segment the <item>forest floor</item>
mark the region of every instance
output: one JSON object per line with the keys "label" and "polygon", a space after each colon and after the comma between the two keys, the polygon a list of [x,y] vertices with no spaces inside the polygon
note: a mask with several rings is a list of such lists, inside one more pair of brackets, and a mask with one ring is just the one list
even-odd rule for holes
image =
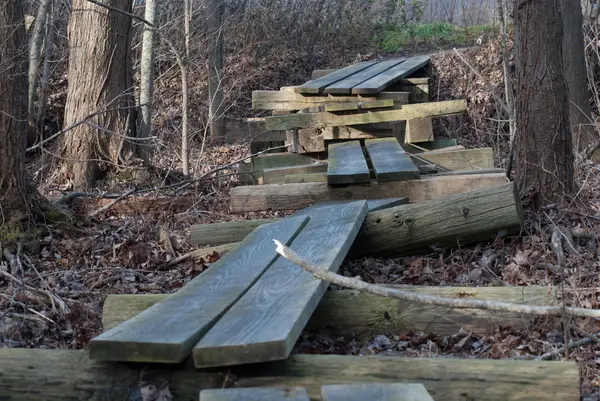
{"label": "forest floor", "polygon": [[[194,224],[281,216],[288,213],[268,212],[233,215],[229,213],[229,189],[238,183],[235,166],[210,175],[196,187],[182,191],[167,188],[160,194],[178,199],[187,198],[188,202],[145,207],[143,202],[126,209],[127,202],[119,203],[87,222],[73,225],[45,227],[36,251],[25,254],[20,262],[23,268],[18,277],[0,276],[0,338],[4,347],[62,348],[81,349],[102,330],[101,317],[103,300],[109,294],[171,293],[184,285],[217,259],[217,254],[202,262],[189,260],[167,267],[169,261],[196,248],[189,243],[189,228]],[[432,249],[429,254],[398,258],[364,258],[345,261],[340,271],[345,275],[380,284],[408,284],[430,286],[564,286],[572,291],[574,306],[599,308],[600,264],[597,233],[600,227],[600,168],[587,163],[577,171],[581,189],[573,206],[565,209],[551,204],[538,214],[526,213],[526,222],[520,235],[453,249]],[[305,331],[296,345],[295,352],[358,355],[384,354],[388,355],[471,358],[523,358],[540,355],[561,348],[565,342],[586,337],[586,333],[599,333],[600,327],[596,321],[572,320],[568,322],[537,321],[522,330],[502,326],[489,335],[478,335],[462,330],[447,336],[437,336],[426,332],[378,333],[367,340],[348,337],[336,337],[324,330]],[[487,82],[479,82],[448,53],[435,59],[436,77],[434,99],[468,98],[469,116],[440,119],[435,128],[440,137],[453,137],[466,147],[493,146],[497,154],[497,166],[503,166],[506,156],[506,143],[492,118],[497,110],[485,88],[490,84],[500,86],[496,49],[489,50],[466,51],[472,62],[483,72]],[[249,155],[248,144],[208,144],[203,148],[198,140],[193,146],[191,160],[199,162],[193,168],[200,175]],[[595,343],[571,350],[567,358],[578,362],[582,372],[581,393],[586,401],[600,400],[600,345]],[[38,158],[30,164],[30,171],[37,176],[43,195],[56,198],[69,189],[69,183],[54,182]],[[578,241],[561,266],[549,242],[556,227],[573,232]],[[124,193],[133,188],[127,178],[115,176],[104,181],[97,189],[108,193]],[[176,149],[165,147],[155,161],[158,171],[178,170]],[[164,175],[148,176],[150,186],[168,185]],[[89,199],[81,199],[88,211],[100,209],[102,203]],[[163,143],[175,142],[176,132],[167,132],[160,137]],[[52,305],[45,290],[64,302],[64,309],[59,302]],[[454,63],[453,76],[443,67]],[[150,192],[143,196],[150,198],[157,194]]]}

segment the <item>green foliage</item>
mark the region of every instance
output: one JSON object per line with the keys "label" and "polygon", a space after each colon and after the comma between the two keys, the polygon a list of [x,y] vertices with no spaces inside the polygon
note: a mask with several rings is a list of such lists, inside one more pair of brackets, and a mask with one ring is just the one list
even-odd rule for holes
{"label": "green foliage", "polygon": [[488,25],[484,26],[478,26],[462,27],[443,22],[438,23],[422,24],[411,23],[393,26],[388,26],[381,38],[381,46],[383,51],[393,52],[413,46],[420,45],[445,47],[448,46],[458,46],[473,43],[480,36],[492,33],[494,28]]}

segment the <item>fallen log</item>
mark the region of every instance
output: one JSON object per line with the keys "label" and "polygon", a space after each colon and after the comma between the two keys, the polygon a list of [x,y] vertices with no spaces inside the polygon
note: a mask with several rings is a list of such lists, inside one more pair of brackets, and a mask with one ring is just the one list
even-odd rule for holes
{"label": "fallen log", "polygon": [[[498,327],[510,327],[517,329],[527,327],[531,321],[528,316],[516,313],[487,311],[478,309],[455,309],[393,299],[354,290],[339,290],[326,292],[309,321],[307,329],[320,329],[327,328],[334,336],[347,336],[364,339],[377,334],[399,334],[415,331],[445,335],[453,334],[462,328],[477,334],[488,334]],[[390,285],[390,287],[418,293],[443,297],[501,301],[532,305],[556,305],[557,294],[542,286],[513,287],[428,287]],[[108,295],[104,302],[102,320],[104,330],[110,329],[152,306],[165,298],[167,294],[149,294],[139,295],[125,294],[123,295]]]}
{"label": "fallen log", "polygon": [[270,210],[286,210],[301,209],[319,201],[328,200],[377,199],[388,197],[408,197],[411,202],[418,202],[450,195],[467,192],[496,185],[501,185],[507,182],[506,174],[501,173],[495,174],[486,174],[431,177],[423,177],[418,180],[413,180],[378,183],[356,184],[345,186],[330,186],[325,183],[274,184],[257,186],[241,186],[232,188],[230,210],[234,213]]}
{"label": "fallen log", "polygon": [[160,388],[167,383],[175,401],[197,400],[201,389],[235,387],[304,387],[312,400],[319,400],[321,386],[328,384],[350,384],[359,382],[400,383],[422,383],[434,399],[452,401],[476,400],[499,401],[518,399],[569,401],[579,400],[579,370],[576,362],[556,362],[435,358],[410,358],[387,356],[294,355],[286,360],[224,369],[197,370],[188,362],[173,366],[97,362],[89,359],[87,352],[74,350],[12,349],[0,349],[0,370],[2,377],[0,384],[0,399],[20,401],[38,400],[41,396],[45,401],[72,400],[117,400],[140,399],[140,389],[150,384]]}

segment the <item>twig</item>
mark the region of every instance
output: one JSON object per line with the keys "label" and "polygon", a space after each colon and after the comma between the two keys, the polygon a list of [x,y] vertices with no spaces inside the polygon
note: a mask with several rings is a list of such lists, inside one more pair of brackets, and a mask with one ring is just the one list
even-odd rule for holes
{"label": "twig", "polygon": [[9,273],[4,271],[0,270],[0,275],[4,276],[9,279],[18,284],[34,292],[41,293],[45,295],[50,299],[53,309],[56,309],[55,303],[58,303],[60,311],[64,314],[67,314],[69,311],[69,309],[63,300],[59,297],[46,290],[42,290],[31,286],[25,283],[21,280]]}
{"label": "twig", "polygon": [[540,316],[563,316],[565,311],[576,317],[583,317],[600,318],[600,310],[569,307],[564,309],[560,306],[535,306],[502,302],[455,298],[448,298],[423,294],[418,294],[410,292],[367,283],[356,279],[342,276],[315,266],[275,239],[274,241],[277,246],[276,251],[285,258],[298,265],[318,278],[340,286],[351,288],[387,297],[426,304],[461,309],[477,309],[509,312]]}
{"label": "twig", "polygon": [[[600,336],[600,333],[597,333],[595,336],[593,335],[584,339],[568,343],[567,349],[570,350],[594,342],[593,338],[599,338],[596,336]],[[535,358],[535,360],[552,360],[556,356],[560,355],[564,355],[565,351],[565,347],[564,346],[556,350],[546,353],[540,356]]]}
{"label": "twig", "polygon": [[88,217],[94,217],[103,212],[109,209],[115,205],[117,203],[129,196],[135,193],[137,191],[134,189],[131,190],[123,194],[112,201],[108,204],[95,211],[88,214]]}

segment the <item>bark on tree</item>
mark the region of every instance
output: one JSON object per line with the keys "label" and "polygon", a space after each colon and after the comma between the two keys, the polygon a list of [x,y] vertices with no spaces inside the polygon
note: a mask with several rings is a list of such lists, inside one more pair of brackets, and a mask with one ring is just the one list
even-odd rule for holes
{"label": "bark on tree", "polygon": [[[62,172],[73,181],[73,189],[84,190],[92,187],[99,173],[124,162],[131,156],[132,143],[130,139],[135,136],[134,101],[131,88],[128,84],[131,80],[131,20],[128,16],[91,3],[85,0],[74,0],[68,30],[70,53],[69,52],[68,90],[65,111],[64,126],[67,127],[100,110],[105,112],[66,133],[63,138],[61,154],[62,160]],[[130,13],[132,8],[132,0],[105,0],[104,5]]]}
{"label": "bark on tree", "polygon": [[0,0],[0,72],[0,128],[0,232],[6,229],[11,229],[11,223],[15,223],[27,216],[29,199],[25,178],[25,164],[26,135],[28,124],[28,100],[27,96],[28,56],[25,35],[24,16],[20,0]]}
{"label": "bark on tree", "polygon": [[[138,154],[143,159],[145,167],[149,165],[150,155],[152,148],[151,143],[147,140],[143,140],[151,137],[152,125],[152,112],[154,73],[153,75],[154,52],[154,29],[144,24],[144,29],[142,43],[142,51],[140,63],[140,120],[138,137],[142,140],[138,146]],[[156,20],[156,16],[157,4],[155,0],[146,0],[145,11],[145,20],[154,25]]]}
{"label": "bark on tree", "polygon": [[48,11],[51,5],[52,0],[42,0],[39,6],[30,42],[29,55],[29,80],[28,103],[28,113],[33,126],[35,126],[34,118],[36,114],[34,108],[36,97],[38,78],[38,70],[42,59],[41,58],[42,43],[44,39],[44,29],[46,22]]}
{"label": "bark on tree", "polygon": [[211,136],[215,138],[225,137],[225,127],[223,118],[224,108],[225,110],[222,80],[223,82],[223,73],[222,75],[224,46],[223,39],[223,24],[224,2],[220,0],[209,0],[207,3],[207,23],[209,32],[211,36],[208,60],[208,81],[209,103],[209,120]]}
{"label": "bark on tree", "polygon": [[[563,71],[569,94],[571,123],[573,127],[573,134],[574,150],[580,152],[597,141],[598,137],[595,133],[590,106],[590,92],[588,87],[583,32],[582,28],[583,20],[581,3],[573,0],[559,0],[563,31],[562,45],[563,57]],[[599,159],[600,153],[596,153],[595,159]]]}
{"label": "bark on tree", "polygon": [[573,193],[576,186],[574,180],[574,160],[572,148],[572,131],[570,121],[568,92],[564,77],[562,63],[562,41],[563,31],[559,6],[555,0],[539,0],[534,2],[526,0],[517,0],[515,4],[515,22],[518,38],[516,45],[516,80],[517,84],[516,115],[517,122],[515,178],[523,196],[530,196],[534,207],[538,207],[547,202],[555,202],[562,203]]}
{"label": "bark on tree", "polygon": [[44,61],[42,75],[42,79],[40,85],[40,91],[38,112],[35,121],[38,123],[39,131],[43,137],[44,122],[46,111],[46,107],[48,95],[49,80],[51,72],[50,70],[53,57],[56,29],[56,20],[55,16],[57,6],[52,2],[47,16],[45,41],[44,50]]}

